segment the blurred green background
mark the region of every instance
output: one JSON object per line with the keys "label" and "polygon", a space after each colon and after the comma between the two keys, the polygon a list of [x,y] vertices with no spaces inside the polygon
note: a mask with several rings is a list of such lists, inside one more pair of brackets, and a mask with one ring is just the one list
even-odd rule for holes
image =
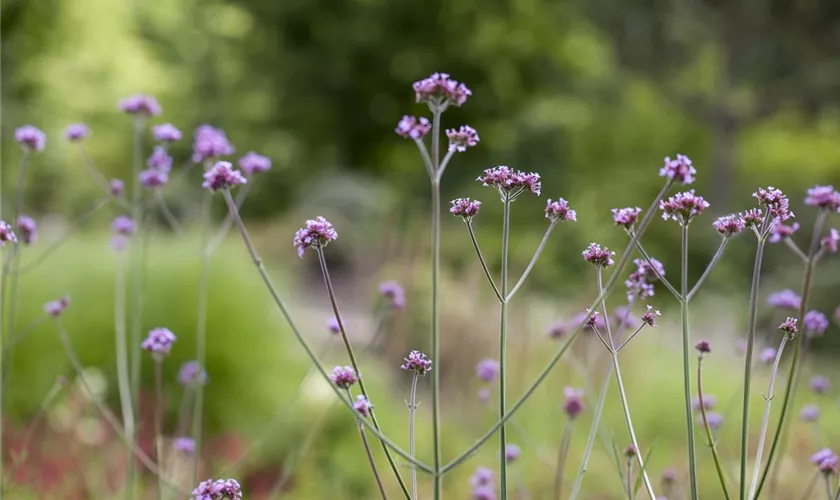
{"label": "blurred green background", "polygon": [[[840,4],[833,2],[661,2],[629,0],[403,2],[380,0],[205,1],[11,0],[2,3],[0,34],[2,57],[2,211],[10,214],[21,154],[12,139],[15,127],[31,122],[48,133],[47,149],[31,161],[26,184],[26,211],[40,222],[41,242],[25,250],[24,264],[55,242],[100,197],[76,150],[60,136],[67,123],[84,121],[93,129],[85,148],[106,176],[131,179],[131,121],[115,109],[119,98],[139,92],[155,95],[165,111],[153,123],[172,122],[186,134],[171,150],[178,166],[189,161],[192,129],[204,122],[223,128],[240,155],[253,150],[273,158],[274,169],[257,180],[242,212],[272,273],[314,343],[330,345],[324,322],[330,311],[314,258],[296,259],[291,236],[306,218],[324,214],[342,237],[329,248],[330,263],[349,322],[363,345],[375,325],[376,283],[395,278],[408,289],[409,307],[389,320],[379,347],[364,358],[389,435],[406,445],[405,399],[409,381],[396,367],[409,348],[428,348],[428,187],[415,146],[392,133],[402,114],[429,114],[414,101],[411,82],[443,70],[474,90],[467,104],[444,114],[444,127],[472,124],[482,137],[479,146],[455,157],[444,178],[444,199],[470,195],[485,201],[476,226],[485,256],[495,269],[499,263],[500,207],[494,194],[473,181],[483,168],[502,164],[542,174],[544,197],[565,197],[578,212],[579,223],[559,227],[513,310],[516,334],[512,336],[513,394],[519,393],[548,357],[547,325],[578,313],[595,294],[592,274],[578,255],[591,240],[621,249],[626,237],[611,224],[609,208],[647,204],[661,186],[657,173],[664,156],[689,154],[700,172],[694,187],[713,204],[692,228],[690,279],[700,276],[720,241],[710,226],[715,216],[752,207],[750,195],[758,186],[774,185],[789,193],[802,230],[794,239],[807,243],[815,213],[802,205],[805,189],[816,184],[840,184]],[[306,440],[312,423],[326,408],[317,386],[297,387],[308,365],[265,292],[238,239],[231,236],[214,256],[210,291],[207,422],[208,439],[219,442],[219,457],[205,457],[208,472],[225,472],[227,442],[250,443],[280,414],[282,420],[237,472],[254,491],[273,482]],[[446,456],[453,456],[492,422],[492,412],[475,401],[474,363],[497,352],[494,306],[460,222],[444,217],[444,342],[439,366],[445,383]],[[120,210],[110,205],[98,212],[42,265],[21,280],[21,324],[37,321],[43,303],[68,292],[74,300],[65,322],[84,362],[108,374],[108,401],[118,406],[113,374],[113,282],[117,256],[108,248],[107,224]],[[150,239],[144,328],[166,325],[180,337],[166,374],[173,381],[179,362],[193,358],[198,276],[199,173],[192,171],[166,188],[167,204],[193,230],[177,237],[160,218]],[[655,445],[650,469],[655,476],[670,465],[685,471],[675,303],[662,290],[652,302],[666,314],[662,327],[649,333],[624,356],[640,440]],[[744,330],[754,240],[744,236],[732,244],[698,300],[694,332],[720,345],[720,359],[709,361],[709,389],[727,402],[737,368],[729,353]],[[370,498],[375,494],[351,419],[334,407],[284,492],[290,498]],[[514,421],[525,431],[517,439],[526,451],[517,470],[533,498],[546,498],[564,419],[559,410],[563,386],[583,384],[564,364]],[[23,430],[58,374],[73,375],[51,327],[41,324],[17,346],[5,420]],[[543,200],[523,199],[515,205],[512,269],[524,269],[544,232]],[[776,245],[766,255],[762,299],[773,290],[800,287],[801,268],[786,248]],[[840,445],[802,425],[791,448],[789,492],[801,491],[811,471],[800,461],[818,447]],[[644,243],[677,279],[679,235],[676,225],[656,220]],[[589,498],[620,498],[607,450],[597,448],[586,482]],[[821,264],[812,306],[830,315],[840,300],[840,264],[828,258]],[[814,343],[813,371],[836,375],[829,367],[840,348],[836,325]],[[492,445],[445,481],[454,499],[469,496],[467,478],[476,465],[495,465]],[[616,397],[611,393],[608,419],[621,449],[626,439]],[[581,421],[566,476],[573,477],[589,426]],[[180,391],[174,382],[166,388],[171,426],[175,427]],[[726,425],[724,453],[737,460],[736,426]],[[762,338],[779,322],[778,314],[762,310]],[[427,393],[421,406],[421,438],[430,437]],[[824,399],[825,421],[837,420],[837,397]],[[706,491],[717,491],[710,468],[702,473]],[[337,346],[326,355],[329,363],[344,363]],[[214,220],[221,221],[224,206],[216,199]],[[422,441],[420,455],[430,461],[430,446]],[[144,383],[151,389],[151,365]]]}

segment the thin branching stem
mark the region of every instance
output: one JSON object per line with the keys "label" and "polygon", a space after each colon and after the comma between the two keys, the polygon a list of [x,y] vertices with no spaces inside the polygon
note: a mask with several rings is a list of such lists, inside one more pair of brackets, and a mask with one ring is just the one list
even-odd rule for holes
{"label": "thin branching stem", "polygon": [[[213,237],[205,247],[209,255],[213,255],[229,232],[233,224],[232,219],[228,213]],[[253,182],[249,182],[242,186],[235,199],[236,204],[238,209],[241,209],[249,193],[253,186]],[[249,181],[253,180],[249,178]]]}
{"label": "thin branching stem", "polygon": [[808,262],[808,257],[790,237],[784,237],[784,241],[787,247],[792,251],[804,262]]}
{"label": "thin branching stem", "polygon": [[827,500],[832,500],[834,497],[833,493],[833,489],[831,479],[831,474],[827,473],[823,473],[826,488]]}
{"label": "thin branching stem", "polygon": [[689,307],[686,298],[688,294],[688,220],[681,225],[681,291],[680,296],[682,331],[683,369],[684,389],[684,400],[688,450],[691,500],[698,500],[697,473],[694,434],[694,425],[691,402],[691,379],[690,356]]}
{"label": "thin branching stem", "polygon": [[155,189],[154,192],[155,199],[162,215],[167,222],[176,234],[180,235],[184,235],[184,229],[180,222],[178,221],[176,216],[172,213],[167,204],[163,195],[163,191],[160,189]]}
{"label": "thin branching stem", "polygon": [[467,228],[476,253],[485,275],[495,294],[500,303],[505,301],[505,300],[495,283],[480,249],[471,221],[464,221]]}
{"label": "thin branching stem", "polygon": [[425,167],[429,176],[430,180],[434,181],[436,175],[434,165],[428,151],[422,138],[420,138],[415,140],[415,142],[421,155]]}
{"label": "thin branching stem", "polygon": [[[115,339],[117,374],[119,394],[124,428],[127,435],[133,436],[135,431],[135,421],[131,395],[128,360],[127,336],[126,299],[126,268],[125,259],[122,252],[117,252],[117,259],[114,296],[115,300]],[[133,453],[129,448],[128,453],[128,460],[133,460]]]}
{"label": "thin branching stem", "polygon": [[[508,301],[501,301],[499,337],[499,420],[503,419],[506,412],[506,353],[508,310]],[[504,198],[502,242],[500,291],[502,296],[506,296],[507,290],[509,249],[510,215],[511,199]],[[507,465],[506,450],[507,442],[506,427],[503,423],[499,431],[499,456],[501,500],[507,500]]]}
{"label": "thin branching stem", "polygon": [[813,476],[800,500],[806,500],[810,499],[814,489],[819,481],[820,475],[821,477],[821,472],[818,470]]}
{"label": "thin branching stem", "polygon": [[[358,427],[365,451],[367,457],[376,483],[381,496],[382,496],[383,500],[387,500],[387,494],[382,482],[369,442],[365,433],[365,426],[361,423],[364,417],[358,414],[356,416],[359,423]],[[346,391],[348,400],[353,400],[349,387]]]}
{"label": "thin branching stem", "polygon": [[580,467],[574,482],[570,496],[570,500],[576,500],[582,486],[583,478],[588,466],[588,463],[600,425],[600,421],[605,403],[609,387],[609,383],[612,377],[613,364],[609,364],[607,368],[600,389],[598,401],[595,408],[593,419]]}
{"label": "thin branching stem", "polygon": [[[415,443],[415,420],[417,404],[416,403],[416,392],[419,373],[415,372],[413,376],[408,407],[409,405],[409,452],[413,458],[416,456]],[[412,499],[418,499],[418,492],[416,467],[412,463],[410,476],[412,493]]]}
{"label": "thin branching stem", "polygon": [[633,333],[616,348],[616,352],[620,352],[626,345],[630,343],[637,334],[643,329],[646,324],[644,323],[638,327]]}
{"label": "thin branching stem", "polygon": [[[201,208],[201,235],[199,279],[197,306],[196,329],[196,360],[199,370],[206,370],[206,350],[207,320],[210,265],[211,255],[208,246],[208,239],[212,231],[211,223],[212,195],[208,193],[203,193]],[[199,383],[195,388],[192,416],[192,437],[195,447],[192,482],[197,484],[199,469],[199,460],[202,444],[203,411],[204,399],[204,383]]]}
{"label": "thin branching stem", "polygon": [[441,162],[439,167],[436,172],[436,177],[439,182],[449,162],[456,151],[455,149],[449,149]]}
{"label": "thin branching stem", "polygon": [[[431,216],[432,290],[431,347],[433,363],[440,363],[440,270],[441,266],[440,249],[441,202],[439,169],[440,153],[440,120],[443,110],[438,107],[433,110],[432,145],[431,159],[429,162],[432,172],[430,177],[432,196]],[[442,478],[441,474],[442,457],[441,434],[440,397],[440,365],[432,373],[432,400],[433,480],[433,500],[442,500]]]}
{"label": "thin branching stem", "polygon": [[547,242],[553,230],[557,223],[557,221],[551,221],[533,257],[520,278],[505,299],[509,302],[522,285],[533,269]]}
{"label": "thin branching stem", "polygon": [[725,499],[730,500],[731,498],[726,482],[726,477],[722,467],[714,438],[708,420],[703,392],[702,375],[702,368],[703,356],[698,356],[697,380],[697,384],[699,404],[702,421],[707,440],[707,443],[711,451],[717,473]]}
{"label": "thin branching stem", "polygon": [[[591,327],[608,352],[611,353],[613,352],[613,348],[611,344],[611,341],[609,342],[605,339],[603,335],[594,323]],[[609,321],[608,319],[605,321]]]}
{"label": "thin branching stem", "polygon": [[[164,406],[162,374],[162,358],[155,355],[154,363],[155,387],[155,393],[154,428],[155,436],[153,446],[153,455],[159,465],[162,464],[163,438],[163,422]],[[163,500],[163,492],[162,477],[159,476],[156,481],[157,489],[157,500]]]}
{"label": "thin branching stem", "polygon": [[570,418],[567,422],[562,436],[556,468],[555,477],[554,500],[561,500],[562,496],[563,482],[565,466],[568,456],[574,424],[574,419]]}
{"label": "thin branching stem", "polygon": [[705,281],[710,275],[722,256],[726,246],[727,246],[729,239],[728,237],[724,237],[712,259],[701,276],[692,288],[690,292],[685,296],[685,299],[688,303],[697,292]]}
{"label": "thin branching stem", "polygon": [[[82,161],[85,167],[96,183],[106,196],[110,197],[112,196],[110,183],[104,176],[96,166],[92,159],[88,155],[82,141],[78,141],[77,144]],[[124,209],[129,210],[132,208],[131,204],[119,197],[114,197],[115,202]]]}
{"label": "thin branching stem", "polygon": [[660,274],[657,266],[652,263],[652,259],[646,251],[638,238],[636,241],[636,248],[642,256],[658,280],[680,301],[682,296],[676,289],[667,279],[664,275]]}

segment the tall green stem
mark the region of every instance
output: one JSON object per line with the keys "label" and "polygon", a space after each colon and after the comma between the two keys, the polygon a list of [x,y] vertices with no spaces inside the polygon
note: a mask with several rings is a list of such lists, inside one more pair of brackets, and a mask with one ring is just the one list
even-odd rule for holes
{"label": "tall green stem", "polygon": [[[506,347],[508,312],[508,301],[501,302],[499,348],[499,418],[503,420],[506,410]],[[504,203],[501,263],[502,267],[501,271],[500,290],[503,297],[507,296],[508,267],[510,216],[510,208],[511,202],[509,198],[505,196]],[[506,427],[503,422],[499,430],[500,447],[499,456],[501,500],[507,500],[507,474],[506,445]]]}
{"label": "tall green stem", "polygon": [[688,285],[688,222],[686,221],[681,227],[681,310],[683,345],[684,399],[687,434],[691,499],[698,500],[698,495],[694,433],[694,426],[691,401],[690,337],[689,328]]}
{"label": "tall green stem", "polygon": [[433,110],[432,147],[432,165],[433,175],[431,179],[432,201],[432,309],[431,342],[432,358],[438,367],[432,371],[433,455],[433,467],[434,471],[433,484],[433,500],[442,500],[442,477],[440,473],[442,461],[440,422],[440,348],[439,344],[440,328],[440,259],[440,232],[441,208],[439,163],[440,159],[440,110]]}
{"label": "tall green stem", "polygon": [[706,434],[708,445],[711,451],[721,486],[726,500],[730,500],[731,498],[726,482],[726,478],[721,464],[714,439],[708,421],[704,399],[702,385],[702,364],[703,358],[702,355],[698,358],[697,379],[698,397],[703,426]]}
{"label": "tall green stem", "polygon": [[[162,375],[162,360],[156,357],[154,361],[155,381],[155,393],[154,428],[155,436],[153,446],[153,454],[159,466],[162,464],[163,438],[163,432],[162,428],[163,422],[164,405]],[[156,484],[157,500],[163,500],[163,492],[162,477],[156,477]]]}
{"label": "tall green stem", "polygon": [[571,438],[574,425],[574,420],[570,419],[567,423],[564,430],[560,445],[555,477],[554,500],[561,500],[562,494],[565,465],[568,455]]}
{"label": "tall green stem", "polygon": [[[135,424],[130,385],[126,332],[126,270],[125,259],[120,251],[117,256],[117,266],[115,284],[115,342],[118,386],[124,427],[126,435],[133,436],[135,431]],[[134,461],[134,450],[128,449],[128,461]],[[130,496],[130,488],[126,487],[126,495]]]}
{"label": "tall green stem", "polygon": [[[206,356],[207,312],[211,249],[207,246],[212,232],[211,223],[212,194],[204,193],[201,208],[201,257],[199,275],[199,289],[196,322],[196,361],[200,370],[205,370]],[[197,483],[201,453],[204,393],[204,383],[198,383],[195,389],[195,396],[193,401],[192,422],[192,436],[195,446],[193,469],[193,483]]]}
{"label": "tall green stem", "polygon": [[[413,376],[409,404],[409,452],[412,457],[416,456],[415,447],[415,425],[416,403],[416,396],[417,382],[419,377],[419,373],[415,372]],[[412,463],[411,468],[411,475],[410,475],[412,491],[411,499],[418,499],[418,492],[416,467]]]}

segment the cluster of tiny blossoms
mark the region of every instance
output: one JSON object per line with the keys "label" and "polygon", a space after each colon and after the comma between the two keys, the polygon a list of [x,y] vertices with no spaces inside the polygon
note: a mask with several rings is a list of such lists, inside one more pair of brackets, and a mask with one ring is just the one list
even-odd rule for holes
{"label": "cluster of tiny blossoms", "polygon": [[546,218],[552,222],[569,221],[577,221],[576,210],[571,209],[567,201],[562,198],[560,198],[555,201],[548,199],[546,204],[545,213]]}
{"label": "cluster of tiny blossoms", "polygon": [[338,235],[331,223],[321,216],[317,216],[315,220],[307,220],[304,228],[299,229],[295,234],[293,244],[297,250],[298,256],[302,258],[306,250],[311,247],[322,248],[326,246],[329,242],[337,239]]}
{"label": "cluster of tiny blossoms", "polygon": [[196,130],[194,136],[192,161],[198,163],[233,154],[235,150],[228,140],[225,133],[220,129],[207,125],[201,125]]}
{"label": "cluster of tiny blossoms", "polygon": [[4,247],[7,242],[15,243],[17,242],[17,238],[13,230],[12,226],[4,221],[0,220],[0,247]]}
{"label": "cluster of tiny blossoms", "polygon": [[771,186],[766,188],[761,188],[752,195],[768,212],[770,216],[777,220],[784,221],[795,216],[789,207],[789,199],[783,192]]}
{"label": "cluster of tiny blossoms", "polygon": [[408,356],[404,360],[404,364],[400,366],[402,370],[408,371],[412,371],[422,376],[432,370],[432,362],[426,355],[419,351],[414,350],[410,352]]}
{"label": "cluster of tiny blossoms", "polygon": [[481,202],[476,200],[472,200],[469,198],[459,198],[451,201],[450,213],[455,216],[463,218],[465,222],[468,222],[479,213]]}
{"label": "cluster of tiny blossoms", "polygon": [[692,166],[692,161],[686,156],[678,153],[673,161],[670,157],[666,157],[664,161],[664,165],[660,170],[660,176],[666,177],[682,184],[690,184],[694,182],[696,173],[696,169]]}
{"label": "cluster of tiny blossoms", "polygon": [[635,225],[642,210],[640,207],[627,207],[626,208],[616,209],[618,208],[611,209],[613,216],[613,221],[617,226],[621,226],[628,230],[632,229]]}
{"label": "cluster of tiny blossoms", "polygon": [[202,187],[213,192],[230,188],[234,186],[246,183],[247,179],[242,175],[240,171],[233,169],[231,162],[218,161],[211,169],[204,173],[204,180]]}
{"label": "cluster of tiny blossoms", "polygon": [[663,220],[673,219],[683,225],[687,225],[693,217],[700,215],[710,205],[701,196],[695,195],[694,190],[678,193],[665,200],[660,200],[660,208],[663,212]]}
{"label": "cluster of tiny blossoms", "polygon": [[378,290],[380,295],[385,299],[389,300],[394,309],[400,310],[405,308],[406,303],[405,290],[395,281],[385,281],[379,285]]}
{"label": "cluster of tiny blossoms", "polygon": [[611,251],[606,247],[602,247],[596,243],[592,242],[582,253],[584,259],[588,262],[599,267],[608,267],[614,265],[613,257],[615,256],[615,252]]}
{"label": "cluster of tiny blossoms", "polygon": [[836,191],[833,186],[827,185],[829,186],[815,186],[814,188],[808,189],[805,200],[806,205],[823,208],[835,212],[840,211],[840,192]]}
{"label": "cluster of tiny blossoms", "polygon": [[486,187],[493,187],[498,190],[503,199],[512,200],[519,196],[523,192],[527,191],[537,196],[541,194],[541,184],[539,174],[533,173],[528,173],[514,170],[506,166],[500,166],[486,169],[483,174],[476,179]]}
{"label": "cluster of tiny blossoms", "polygon": [[358,381],[358,377],[352,366],[335,366],[330,376],[330,380],[338,387],[344,389],[348,389]]}
{"label": "cluster of tiny blossoms", "polygon": [[172,346],[176,339],[175,335],[169,330],[165,328],[155,328],[150,331],[146,339],[142,341],[141,348],[157,356],[164,356],[170,353]]}
{"label": "cluster of tiny blossoms", "polygon": [[470,479],[470,483],[472,487],[471,498],[474,500],[496,500],[497,498],[495,491],[494,479],[494,475],[493,471],[485,467],[478,467]]}
{"label": "cluster of tiny blossoms", "polygon": [[450,105],[461,106],[465,103],[467,98],[473,94],[464,84],[450,78],[450,75],[445,73],[435,73],[430,76],[414,83],[413,86],[416,96],[417,103],[427,103],[433,111],[441,107]]}
{"label": "cluster of tiny blossoms", "polygon": [[210,479],[201,483],[192,491],[193,500],[242,500],[242,494],[240,485],[235,479],[215,480]]}

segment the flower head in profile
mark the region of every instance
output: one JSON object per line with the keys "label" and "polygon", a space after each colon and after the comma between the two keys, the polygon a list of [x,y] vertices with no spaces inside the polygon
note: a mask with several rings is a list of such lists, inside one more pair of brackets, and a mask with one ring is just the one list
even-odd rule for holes
{"label": "flower head in profile", "polygon": [[299,229],[294,236],[293,245],[297,250],[298,256],[302,258],[306,250],[313,246],[316,248],[323,248],[331,241],[337,240],[338,235],[331,223],[321,216],[319,216],[312,220],[307,220],[304,228]]}
{"label": "flower head in profile", "polygon": [[427,103],[432,109],[447,105],[462,106],[472,93],[464,84],[450,78],[450,75],[445,73],[435,73],[427,78],[418,81],[413,84],[413,89],[416,95],[416,102],[421,103]]}
{"label": "flower head in profile", "polygon": [[166,124],[155,125],[153,128],[153,135],[157,141],[170,143],[180,141],[182,138],[182,132],[170,123],[164,123]]}
{"label": "flower head in profile", "polygon": [[742,217],[736,213],[718,218],[713,224],[715,230],[725,237],[730,237],[740,233],[745,227],[745,223]]}
{"label": "flower head in profile", "polygon": [[500,366],[498,362],[494,359],[487,358],[482,360],[477,364],[476,369],[477,377],[482,381],[487,382],[491,382],[495,381],[499,374]]}
{"label": "flower head in profile", "polygon": [[517,445],[512,443],[506,445],[505,450],[505,458],[506,462],[510,463],[518,459],[521,455],[521,448]]}
{"label": "flower head in profile", "polygon": [[820,375],[816,375],[812,377],[809,384],[812,391],[818,394],[824,394],[830,391],[831,385],[829,380],[827,377]]}
{"label": "flower head in profile", "polygon": [[327,329],[334,334],[341,334],[341,328],[338,321],[335,317],[336,316],[332,316],[326,320]]}
{"label": "flower head in profile", "polygon": [[178,382],[182,385],[188,387],[196,387],[207,384],[208,377],[206,372],[197,361],[188,361],[181,365],[178,374]]}
{"label": "flower head in profile", "polygon": [[335,366],[330,375],[330,379],[338,388],[347,389],[358,382],[358,377],[352,366]]}
{"label": "flower head in profile", "polygon": [[354,410],[364,417],[369,417],[373,408],[373,406],[368,399],[368,398],[363,395],[359,394],[353,404]]}
{"label": "flower head in profile", "polygon": [[167,171],[160,170],[153,168],[143,170],[139,174],[139,181],[144,187],[152,189],[165,186],[168,182],[169,176]]}
{"label": "flower head in profile", "polygon": [[777,243],[782,241],[786,238],[791,237],[800,227],[800,223],[794,223],[790,225],[783,224],[778,218],[770,225],[770,237],[768,238],[768,242],[773,243]]}
{"label": "flower head in profile", "polygon": [[805,422],[814,422],[819,420],[820,415],[820,411],[818,406],[814,405],[807,405],[801,408],[800,415],[800,419]]}
{"label": "flower head in profile", "polygon": [[267,157],[254,152],[249,152],[238,160],[237,164],[242,171],[247,175],[252,175],[256,173],[262,173],[270,170],[272,163],[271,159]]}
{"label": "flower head in profile", "polygon": [[419,351],[413,350],[409,354],[404,360],[404,362],[400,368],[406,371],[412,371],[422,376],[432,370],[432,362],[426,355]]}
{"label": "flower head in profile", "polygon": [[141,348],[151,353],[156,356],[164,356],[170,353],[172,346],[176,339],[175,335],[171,331],[166,328],[156,328],[151,330],[141,344]]}
{"label": "flower head in profile", "polygon": [[90,131],[88,127],[83,123],[75,123],[68,125],[65,129],[64,134],[66,139],[71,142],[76,141],[80,141],[86,138],[90,135]]}
{"label": "flower head in profile", "polygon": [[694,190],[678,193],[667,200],[660,200],[660,208],[663,212],[663,220],[671,219],[683,225],[687,225],[693,218],[703,213],[704,210],[709,207],[709,203],[704,200],[701,196],[695,195]]}
{"label": "flower head in profile", "polygon": [[818,469],[821,473],[828,475],[837,474],[838,470],[838,456],[831,450],[827,448],[823,448],[813,455],[811,457],[811,461]]}
{"label": "flower head in profile", "polygon": [[604,331],[606,327],[606,323],[603,317],[596,311],[590,316],[589,309],[585,311],[577,314],[572,320],[571,324],[575,326],[581,325],[584,329],[591,330],[594,328],[598,328],[599,330]]}
{"label": "flower head in profile", "polygon": [[769,305],[779,308],[784,309],[798,310],[800,308],[801,298],[792,290],[788,289],[784,289],[777,292],[771,293],[768,297],[767,301]]}
{"label": "flower head in profile", "polygon": [[821,247],[827,252],[831,254],[837,253],[838,249],[838,244],[840,244],[840,233],[836,228],[831,228],[828,235],[821,239]]}
{"label": "flower head in profile", "polygon": [[783,323],[779,325],[779,329],[784,332],[791,337],[795,336],[798,332],[798,321],[796,318],[788,317]]}
{"label": "flower head in profile", "polygon": [[637,456],[638,454],[638,450],[636,446],[632,444],[629,444],[623,451],[623,455],[628,458],[632,458]]}
{"label": "flower head in profile", "polygon": [[423,117],[417,117],[409,115],[405,115],[399,121],[395,130],[396,134],[402,137],[414,140],[418,140],[428,134],[431,129],[431,124],[427,118]]}
{"label": "flower head in profile", "polygon": [[499,192],[503,199],[514,200],[521,194],[527,191],[537,196],[541,194],[541,183],[539,174],[533,173],[528,173],[514,170],[506,166],[500,166],[488,169],[476,179],[484,186],[496,188]]}
{"label": "flower head in profile", "polygon": [[151,96],[141,94],[137,94],[120,100],[118,105],[120,110],[128,114],[142,116],[155,116],[160,114],[162,110],[155,98]]}
{"label": "flower head in profile", "polygon": [[35,243],[37,239],[37,225],[34,219],[25,215],[18,216],[17,226],[21,242],[26,245],[30,245]]}
{"label": "flower head in profile", "polygon": [[545,210],[545,214],[546,218],[553,222],[572,221],[577,221],[576,215],[576,211],[570,208],[568,202],[562,198],[558,198],[555,202],[548,198]]}
{"label": "flower head in profile", "polygon": [[394,309],[401,310],[405,308],[406,302],[405,291],[396,281],[390,280],[392,281],[386,281],[381,283],[378,288],[379,294],[390,302]]}
{"label": "flower head in profile", "polygon": [[564,390],[564,397],[563,410],[570,419],[576,418],[584,409],[583,397],[584,393],[581,388],[566,387]]}
{"label": "flower head in profile", "polygon": [[125,189],[125,184],[122,180],[118,179],[111,179],[109,182],[109,191],[112,197],[119,197],[123,196]]}
{"label": "flower head in profile", "polygon": [[[706,417],[708,425],[711,430],[715,430],[721,427],[724,421],[723,415],[717,412],[711,411],[713,412],[706,412]],[[698,415],[698,424],[703,426],[702,415]]]}
{"label": "flower head in profile", "polygon": [[204,180],[202,187],[212,192],[224,189],[228,189],[235,186],[247,183],[247,179],[243,176],[240,171],[233,169],[231,162],[219,161],[209,170],[204,175]]}
{"label": "flower head in profile", "polygon": [[450,201],[450,213],[457,217],[462,217],[465,222],[469,222],[475,216],[479,213],[481,202],[476,200],[472,200],[469,198],[458,198]]}
{"label": "flower head in profile", "polygon": [[446,134],[449,140],[449,151],[465,152],[467,148],[476,146],[480,140],[480,139],[476,130],[469,126],[465,125],[457,129],[447,129]]}
{"label": "flower head in profile", "polygon": [[809,337],[823,336],[829,325],[829,322],[825,314],[816,310],[811,310],[806,313],[802,323],[804,334]]}
{"label": "flower head in profile", "polygon": [[635,225],[642,211],[642,209],[638,207],[628,207],[624,208],[615,208],[611,209],[612,214],[615,225],[624,227],[626,229],[632,229]]}
{"label": "flower head in profile", "polygon": [[147,161],[147,166],[151,169],[159,170],[166,173],[170,172],[173,160],[171,156],[168,155],[166,149],[160,146],[156,146]]}
{"label": "flower head in profile", "polygon": [[192,456],[195,452],[196,447],[195,442],[192,438],[186,437],[179,437],[174,439],[173,446],[176,452],[181,453],[185,455]]}
{"label": "flower head in profile", "polygon": [[49,316],[56,317],[60,316],[70,305],[70,300],[69,296],[64,296],[56,300],[48,302],[44,305],[44,310]]}
{"label": "flower head in profile", "polygon": [[695,344],[695,348],[699,353],[703,354],[707,354],[711,352],[710,343],[708,340],[702,339]]}
{"label": "flower head in profile", "polygon": [[210,479],[200,483],[192,492],[192,500],[242,500],[243,498],[240,484],[235,479],[215,480]]}
{"label": "flower head in profile", "polygon": [[0,247],[4,247],[7,242],[17,243],[17,238],[13,230],[12,226],[4,221],[0,220]]}
{"label": "flower head in profile", "polygon": [[669,157],[664,158],[664,166],[660,169],[659,176],[672,179],[676,182],[684,184],[690,184],[694,182],[696,173],[696,169],[693,167],[692,162],[687,156],[677,153],[676,158],[672,159]]}
{"label": "flower head in profile", "polygon": [[807,195],[805,199],[806,205],[823,208],[836,212],[840,207],[840,192],[836,191],[833,186],[827,185],[829,186],[816,186],[807,190]]}
{"label": "flower head in profile", "polygon": [[497,500],[497,496],[494,488],[491,484],[486,486],[482,486],[476,487],[472,490],[471,495],[471,500]]}
{"label": "flower head in profile", "polygon": [[602,247],[596,243],[592,242],[582,253],[584,259],[588,262],[599,267],[608,267],[614,265],[613,257],[615,256],[615,252],[611,251],[606,247]]}
{"label": "flower head in profile", "polygon": [[661,315],[660,311],[653,309],[651,305],[646,305],[646,311],[642,317],[642,322],[647,325],[651,327],[655,327],[656,326],[655,322],[655,318]]}
{"label": "flower head in profile", "polygon": [[[600,314],[596,311],[593,312],[587,309],[587,313],[592,313],[585,321],[586,327],[594,329],[600,326],[606,326],[606,320],[600,317]],[[601,320],[599,325],[599,319]]]}
{"label": "flower head in profile", "polygon": [[764,214],[762,210],[758,208],[751,208],[741,213],[740,215],[746,226],[751,228],[756,227],[760,227],[764,219]]}
{"label": "flower head in profile", "polygon": [[112,221],[111,228],[113,232],[121,235],[128,236],[134,233],[136,228],[134,221],[130,218],[126,216],[119,216]]}
{"label": "flower head in profile", "polygon": [[766,188],[761,188],[752,195],[768,212],[770,216],[781,221],[785,221],[795,216],[789,207],[789,198],[781,191],[771,186]]}
{"label": "flower head in profile", "polygon": [[194,134],[192,161],[196,163],[233,154],[235,151],[234,147],[230,144],[223,130],[205,124],[198,127]]}
{"label": "flower head in profile", "polygon": [[470,484],[474,487],[493,485],[494,473],[491,469],[484,467],[478,467],[475,472],[470,479]]}
{"label": "flower head in profile", "polygon": [[39,152],[44,150],[46,145],[46,135],[39,129],[31,125],[25,125],[16,129],[15,134],[15,139],[21,146],[25,150]]}

